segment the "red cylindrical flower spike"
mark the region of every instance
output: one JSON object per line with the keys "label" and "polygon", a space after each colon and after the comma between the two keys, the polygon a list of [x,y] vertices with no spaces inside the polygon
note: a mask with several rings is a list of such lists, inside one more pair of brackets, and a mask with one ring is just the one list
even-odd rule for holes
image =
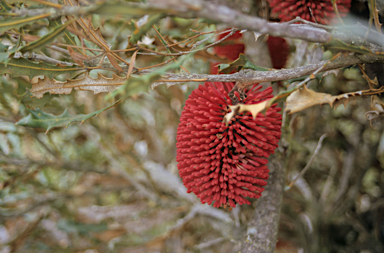
{"label": "red cylindrical flower spike", "polygon": [[269,36],[267,41],[267,45],[269,50],[273,68],[278,69],[280,69],[284,67],[287,61],[289,54],[289,46],[285,39],[280,37],[277,37]]}
{"label": "red cylindrical flower spike", "polygon": [[[233,61],[237,59],[241,53],[244,53],[245,49],[245,45],[241,42],[237,41],[242,38],[242,34],[238,31],[232,35],[227,38],[223,43],[214,47],[214,51],[218,56],[227,58],[228,60]],[[220,40],[224,38],[225,36],[229,34],[229,31],[228,33],[220,34],[216,40]]]}
{"label": "red cylindrical flower spike", "polygon": [[[188,192],[193,192],[200,198],[202,203],[213,203],[213,207],[230,206],[235,207],[236,204],[251,204],[245,197],[259,198],[266,185],[269,171],[266,165],[268,156],[274,152],[281,134],[281,118],[280,109],[274,105],[266,111],[265,115],[260,113],[254,120],[250,112],[238,114],[226,125],[223,121],[223,117],[230,111],[228,106],[234,104],[228,94],[234,87],[234,83],[205,83],[191,93],[185,104],[184,110],[181,115],[180,122],[177,132],[177,160],[179,173]],[[236,100],[242,104],[256,104],[272,97],[272,87],[259,92],[260,86],[255,85],[250,89],[246,90],[243,95],[235,92]]]}
{"label": "red cylindrical flower spike", "polygon": [[[293,20],[298,16],[306,20],[323,24],[328,24],[332,19],[336,17],[336,14],[333,8],[331,0],[268,0],[271,8],[271,13],[277,17],[283,22]],[[351,0],[336,0],[338,11],[342,17],[346,15],[349,11],[351,3]]]}
{"label": "red cylindrical flower spike", "polygon": [[[214,47],[214,51],[218,56],[226,58],[231,61],[236,60],[240,54],[245,52],[245,45],[241,42],[242,36],[241,32],[236,32],[225,40],[222,45],[218,45]],[[270,54],[272,63],[272,67],[276,69],[280,69],[284,67],[286,63],[289,53],[289,46],[285,39],[279,37],[275,37],[269,36],[267,42],[268,47]],[[218,74],[217,64],[212,63],[210,69],[210,74]],[[225,37],[229,32],[218,36],[217,41]]]}

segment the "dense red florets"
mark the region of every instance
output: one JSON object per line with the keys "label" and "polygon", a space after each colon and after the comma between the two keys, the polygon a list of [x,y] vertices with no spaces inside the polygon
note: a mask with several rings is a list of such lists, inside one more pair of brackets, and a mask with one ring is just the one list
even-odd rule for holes
{"label": "dense red florets", "polygon": [[[240,41],[238,40],[242,38],[242,34],[238,31],[232,35],[227,38],[223,43],[214,47],[214,51],[218,56],[226,58],[231,61],[233,61],[237,59],[241,53],[244,53],[245,49],[245,45]],[[228,32],[226,33],[220,34],[216,40],[220,40],[230,33]]]}
{"label": "dense red florets", "polygon": [[[334,11],[331,0],[268,0],[270,4],[272,11],[272,15],[275,15],[283,22],[295,19],[298,16],[306,20],[316,22],[323,24],[329,24],[332,19],[336,17],[335,11]],[[337,0],[336,2],[340,16],[344,16],[348,13],[350,8],[351,0]]]}
{"label": "dense red florets", "polygon": [[[228,205],[233,207],[237,204],[251,204],[245,197],[259,198],[266,185],[269,171],[266,165],[268,156],[274,152],[281,134],[281,120],[280,109],[275,105],[268,109],[265,115],[259,113],[255,120],[249,112],[236,115],[227,126],[223,122],[223,118],[230,110],[228,106],[233,104],[228,94],[234,87],[234,83],[205,83],[191,93],[187,100],[180,119],[180,123],[177,132],[177,158],[179,173],[189,192],[193,192],[200,198],[202,203],[214,204],[215,208]],[[236,92],[234,93],[242,104],[256,104],[272,97],[272,88],[270,87],[260,92],[257,85],[246,91],[244,98]]]}
{"label": "dense red florets", "polygon": [[277,37],[269,36],[267,41],[267,45],[269,50],[273,68],[278,69],[280,69],[284,67],[287,61],[289,54],[289,46],[285,39],[280,37]]}
{"label": "dense red florets", "polygon": [[[267,44],[270,54],[273,68],[280,69],[284,67],[287,61],[289,53],[289,46],[285,39],[280,37],[275,37],[269,36],[267,40]],[[241,53],[244,54],[245,50],[245,45],[241,42],[242,36],[241,32],[236,32],[225,40],[223,45],[219,45],[214,47],[214,52],[219,56],[227,59],[233,61],[237,59]],[[211,64],[210,71],[211,74],[218,74],[217,64]],[[218,36],[217,41],[225,37],[229,32]]]}

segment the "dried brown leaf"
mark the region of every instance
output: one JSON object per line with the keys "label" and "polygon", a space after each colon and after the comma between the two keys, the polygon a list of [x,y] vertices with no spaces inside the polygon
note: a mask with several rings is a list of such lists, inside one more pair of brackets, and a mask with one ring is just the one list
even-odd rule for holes
{"label": "dried brown leaf", "polygon": [[106,51],[110,51],[110,49],[111,45],[105,40],[100,31],[100,28],[95,29],[91,21],[92,17],[90,16],[87,23],[81,17],[78,21],[78,23],[81,27],[90,40],[101,47],[102,48],[108,50]]}
{"label": "dried brown leaf", "polygon": [[106,53],[107,57],[112,65],[118,70],[121,72],[124,72],[124,70],[120,67],[115,59],[112,54],[108,53],[107,54]]}
{"label": "dried brown leaf", "polygon": [[378,80],[376,76],[375,77],[374,79],[370,79],[367,74],[365,70],[365,64],[359,64],[359,67],[363,75],[364,79],[366,79],[367,82],[370,88],[370,89],[374,89],[374,86],[378,86],[379,85]]}
{"label": "dried brown leaf", "polygon": [[131,58],[127,74],[126,78],[127,76],[127,80],[131,74],[134,67],[134,64],[136,60],[136,56],[138,51],[137,49],[133,54]]}
{"label": "dried brown leaf", "polygon": [[382,122],[382,118],[384,117],[384,104],[382,100],[376,95],[372,95],[374,96],[371,96],[371,111],[366,112],[365,114],[365,118],[369,121],[372,128],[373,128],[381,122]]}
{"label": "dried brown leaf", "polygon": [[79,90],[84,90],[93,91],[95,94],[103,92],[109,92],[114,90],[124,83],[127,79],[115,75],[111,78],[104,77],[100,73],[96,79],[92,78],[87,74],[84,78],[69,80],[63,82],[48,78],[40,79],[36,82],[32,83],[32,87],[31,91],[32,95],[38,98],[42,98],[44,94],[48,92],[52,94],[71,94],[72,89]]}
{"label": "dried brown leaf", "polygon": [[[78,28],[75,24],[68,29],[72,32],[73,31],[75,35],[81,36],[82,32],[81,31],[82,29],[85,34],[86,38],[96,44],[102,48],[106,50],[106,52],[109,52],[110,50],[111,45],[107,43],[103,36],[101,35],[100,28],[95,29],[91,21],[92,21],[92,16],[89,16],[87,20],[83,19],[85,18],[80,18],[76,20],[76,23],[82,28]],[[65,0],[64,5],[74,6],[78,6],[79,4],[74,1],[70,0]]]}
{"label": "dried brown leaf", "polygon": [[356,92],[345,93],[337,96],[333,96],[335,99],[331,107],[337,108],[338,106],[342,104],[343,104],[345,108],[347,104],[351,102],[356,100],[357,98],[362,96],[363,95],[362,91],[358,91]]}
{"label": "dried brown leaf", "polygon": [[363,94],[362,91],[347,93],[335,96],[329,94],[316,92],[307,88],[305,85],[303,88],[297,90],[288,96],[286,103],[286,107],[285,111],[289,111],[290,113],[294,113],[305,109],[315,105],[328,104],[332,107],[337,107],[342,104],[346,105],[348,103],[355,99]]}
{"label": "dried brown leaf", "polygon": [[84,35],[83,31],[80,29],[76,23],[71,23],[73,24],[70,24],[67,28],[68,31],[77,36],[78,36],[79,40],[87,38],[86,37],[86,35]]}
{"label": "dried brown leaf", "polygon": [[371,109],[377,111],[381,113],[384,112],[384,102],[376,95],[375,95],[371,97]]}
{"label": "dried brown leaf", "polygon": [[381,27],[382,25],[379,20],[379,11],[376,6],[375,6],[373,14],[374,14],[374,21],[376,28],[379,33],[383,33],[381,31]]}
{"label": "dried brown leaf", "polygon": [[101,241],[106,242],[107,242],[117,237],[119,237],[127,233],[126,229],[124,228],[116,228],[114,229],[113,229],[97,233],[93,233],[94,236]]}
{"label": "dried brown leaf", "polygon": [[25,34],[19,34],[22,36],[23,40],[27,42],[27,43],[35,41],[41,38],[40,36]]}
{"label": "dried brown leaf", "polygon": [[365,113],[365,116],[367,120],[371,121],[380,117],[380,113],[377,111],[369,111]]}
{"label": "dried brown leaf", "polygon": [[85,66],[83,62],[84,61],[88,59],[90,57],[86,57],[88,56],[82,54],[75,51],[74,50],[72,47],[67,47],[67,49],[70,55],[75,62],[79,65],[84,67]]}
{"label": "dried brown leaf", "polygon": [[332,104],[334,100],[331,95],[324,93],[318,93],[312,90],[307,89],[304,85],[302,89],[300,89],[296,90],[296,91],[289,95],[286,101],[286,111],[290,111],[290,113],[294,113],[315,105],[320,104],[329,103],[332,107]]}
{"label": "dried brown leaf", "polygon": [[248,105],[244,104],[239,104],[231,106],[228,107],[231,109],[231,112],[227,113],[224,117],[223,122],[226,124],[230,123],[229,122],[236,114],[244,112],[251,112],[253,118],[256,118],[258,114],[259,113],[265,109],[267,109],[268,104],[269,100],[268,100],[261,102],[262,103]]}

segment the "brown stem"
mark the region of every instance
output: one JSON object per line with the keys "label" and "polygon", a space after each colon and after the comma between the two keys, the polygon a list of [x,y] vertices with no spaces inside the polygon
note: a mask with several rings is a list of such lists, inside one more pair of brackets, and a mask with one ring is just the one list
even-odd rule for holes
{"label": "brown stem", "polygon": [[243,237],[241,245],[241,253],[252,253],[256,252],[261,253],[273,253],[276,245],[277,239],[279,221],[285,182],[285,173],[284,158],[282,154],[278,152],[276,155],[271,156],[269,166],[271,172],[268,181],[268,185],[266,186],[262,196],[258,201],[251,220],[247,227],[247,230]]}

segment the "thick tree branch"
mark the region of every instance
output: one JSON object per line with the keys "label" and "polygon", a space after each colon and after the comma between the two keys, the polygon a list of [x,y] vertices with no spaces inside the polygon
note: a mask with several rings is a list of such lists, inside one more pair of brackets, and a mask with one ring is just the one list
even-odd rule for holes
{"label": "thick tree branch", "polygon": [[270,253],[274,252],[277,239],[278,227],[280,219],[280,213],[285,182],[285,166],[283,166],[284,157],[283,159],[282,154],[279,152],[270,158],[269,167],[271,171],[267,186],[266,186],[262,196],[257,202],[256,208],[252,218],[248,225],[246,233],[243,237],[241,248],[241,253],[251,253],[255,252],[260,253]]}
{"label": "thick tree branch", "polygon": [[152,0],[150,4],[152,8],[157,8],[162,11],[171,14],[176,12],[178,17],[191,18],[203,18],[218,23],[223,23],[227,25],[260,33],[280,37],[284,37],[300,39],[312,42],[326,43],[334,39],[338,39],[348,43],[358,41],[366,46],[369,46],[368,42],[374,43],[383,47],[384,36],[374,31],[370,31],[366,41],[364,38],[368,30],[366,27],[357,25],[356,26],[330,27],[330,29],[335,31],[331,33],[326,30],[321,28],[316,24],[311,25],[305,24],[292,24],[291,22],[283,23],[268,22],[267,20],[261,18],[248,15],[222,5],[200,0],[196,0],[192,2],[187,0],[177,0],[173,1],[163,0]]}
{"label": "thick tree branch", "polygon": [[360,43],[368,47],[372,46],[368,42],[383,46],[384,44],[384,36],[372,30],[369,31],[369,35],[365,40],[368,28],[359,25],[338,27],[329,27],[329,30],[333,30],[332,33],[314,23],[306,22],[308,24],[292,24],[291,22],[283,23],[268,22],[267,20],[257,17],[247,15],[231,8],[206,1],[198,0],[191,1],[189,0],[150,0],[148,4],[126,3],[119,2],[115,3],[105,3],[86,6],[64,6],[60,9],[54,8],[32,9],[33,10],[21,9],[16,9],[13,11],[16,16],[35,16],[39,15],[50,14],[49,19],[55,19],[61,16],[71,15],[80,16],[89,14],[112,15],[117,15],[140,16],[147,14],[163,13],[169,15],[174,15],[185,18],[201,18],[209,20],[213,22],[220,23],[239,28],[279,37],[284,37],[300,39],[312,42],[326,43],[333,39],[337,39],[349,43]]}
{"label": "thick tree branch", "polygon": [[180,74],[168,73],[164,75],[162,79],[156,81],[153,87],[162,84],[169,84],[181,82],[234,82],[238,81],[247,85],[251,85],[255,83],[268,82],[292,79],[309,75],[326,64],[322,71],[325,71],[347,67],[363,63],[372,63],[379,60],[378,58],[358,55],[350,55],[346,56],[342,55],[337,58],[327,64],[327,63],[329,61],[322,61],[317,63],[299,67],[292,69],[286,69],[270,71],[261,71],[245,70],[232,74],[215,75],[201,74]]}
{"label": "thick tree branch", "polygon": [[325,30],[308,26],[309,25],[294,25],[287,23],[279,23],[269,22],[264,19],[244,14],[228,7],[198,0],[193,2],[194,6],[190,6],[188,2],[182,0],[178,1],[178,6],[175,6],[172,1],[163,0],[150,3],[153,4],[158,8],[163,8],[169,12],[171,10],[177,10],[177,15],[186,18],[202,18],[219,23],[224,23],[224,24],[242,29],[246,29],[280,37],[290,37],[315,42],[329,42],[332,35]]}

